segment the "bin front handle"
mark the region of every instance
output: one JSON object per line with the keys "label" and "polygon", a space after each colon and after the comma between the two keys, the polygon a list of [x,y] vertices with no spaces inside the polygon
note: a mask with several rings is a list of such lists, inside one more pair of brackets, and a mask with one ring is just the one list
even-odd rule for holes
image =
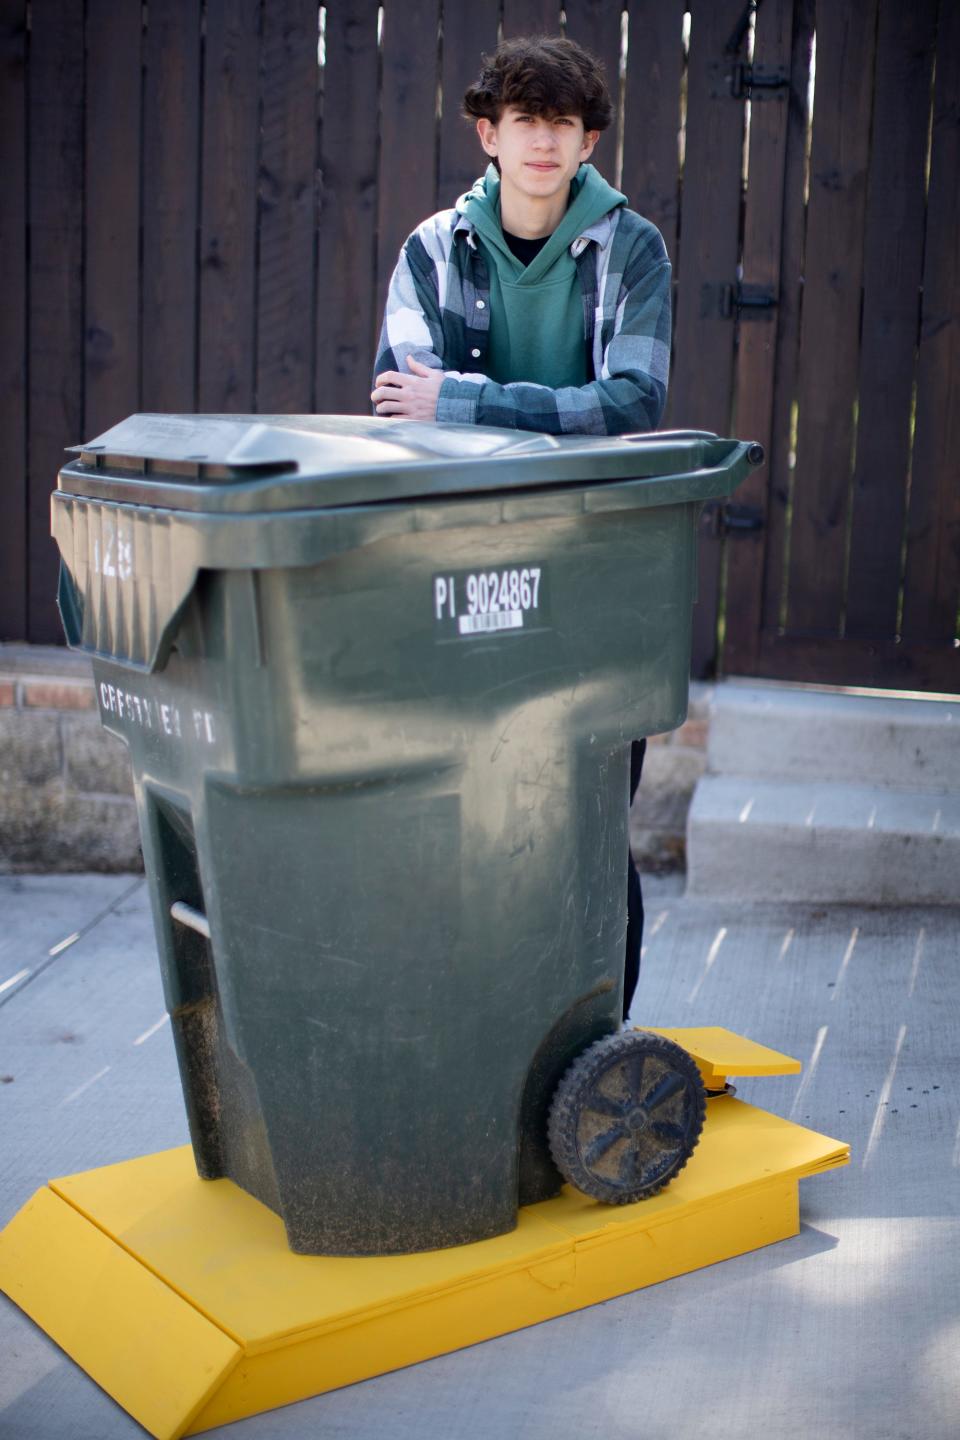
{"label": "bin front handle", "polygon": [[170,905],[170,914],[174,920],[193,930],[208,940],[212,937],[208,918],[201,912],[182,901],[177,900]]}

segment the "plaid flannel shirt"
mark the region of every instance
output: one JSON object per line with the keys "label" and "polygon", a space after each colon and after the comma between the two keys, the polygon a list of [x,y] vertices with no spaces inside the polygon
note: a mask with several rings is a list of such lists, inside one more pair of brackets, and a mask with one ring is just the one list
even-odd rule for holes
{"label": "plaid flannel shirt", "polygon": [[441,212],[424,221],[405,243],[389,286],[375,375],[391,369],[407,374],[406,356],[446,373],[438,397],[437,420],[548,432],[610,435],[655,429],[663,413],[668,382],[671,330],[671,267],[661,235],[651,222],[620,206],[587,228],[571,246],[582,288],[584,336],[589,384],[554,389],[530,382],[495,383],[481,372],[488,352],[490,288],[486,262],[478,246],[475,227],[458,208]]}

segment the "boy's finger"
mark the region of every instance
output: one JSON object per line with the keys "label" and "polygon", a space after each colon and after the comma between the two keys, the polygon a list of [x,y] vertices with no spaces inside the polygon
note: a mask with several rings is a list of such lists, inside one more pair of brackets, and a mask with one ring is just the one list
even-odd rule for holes
{"label": "boy's finger", "polygon": [[428,376],[431,368],[427,366],[408,355],[406,358],[406,362],[410,370],[414,373],[420,376]]}

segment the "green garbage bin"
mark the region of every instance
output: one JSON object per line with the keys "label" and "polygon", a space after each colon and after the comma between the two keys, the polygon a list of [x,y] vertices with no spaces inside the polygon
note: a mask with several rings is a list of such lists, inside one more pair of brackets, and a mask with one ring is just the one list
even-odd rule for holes
{"label": "green garbage bin", "polygon": [[[349,417],[137,416],[83,446],[61,471],[51,510],[62,559],[60,605],[69,645],[91,654],[102,723],[130,747],[151,902],[197,1167],[202,1178],[228,1176],[282,1216],[291,1248],[307,1253],[384,1255],[484,1239],[514,1227],[518,1205],[550,1197],[591,1148],[574,1131],[548,1145],[548,1108],[570,1063],[619,1030],[625,929],[629,741],[680,725],[686,712],[698,513],[704,500],[728,494],[762,454],[758,447],[691,431],[601,440]],[[697,1100],[658,1079],[661,1137],[696,1119]],[[613,1126],[636,1136],[648,1113],[624,1100]],[[594,1117],[614,1105],[592,1074]],[[613,1172],[595,1193],[621,1199]],[[549,1120],[562,1131],[570,1095]]]}

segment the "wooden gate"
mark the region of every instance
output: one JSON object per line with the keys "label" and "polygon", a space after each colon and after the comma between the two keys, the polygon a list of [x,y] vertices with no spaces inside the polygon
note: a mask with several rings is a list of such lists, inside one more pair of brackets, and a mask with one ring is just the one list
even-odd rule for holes
{"label": "wooden gate", "polygon": [[728,509],[705,516],[694,670],[946,690],[959,690],[960,491],[955,457],[960,446],[960,138],[960,5],[944,0],[570,0],[219,0],[3,0],[0,4],[0,274],[0,637],[58,641],[47,502],[64,449],[138,410],[366,412],[378,314],[400,243],[417,221],[470,186],[479,168],[478,144],[456,111],[482,51],[504,34],[565,31],[602,57],[619,102],[618,128],[602,138],[596,162],[661,229],[675,268],[675,335],[668,423],[761,439],[770,458]]}
{"label": "wooden gate", "polygon": [[750,116],[742,256],[743,297],[735,361],[733,431],[763,440],[770,463],[743,488],[726,534],[707,541],[721,575],[721,664],[726,673],[951,692],[960,691],[960,6],[947,0],[790,4],[764,0],[757,15],[753,70],[763,84],[789,76],[789,103],[771,99],[778,91],[754,89]]}

